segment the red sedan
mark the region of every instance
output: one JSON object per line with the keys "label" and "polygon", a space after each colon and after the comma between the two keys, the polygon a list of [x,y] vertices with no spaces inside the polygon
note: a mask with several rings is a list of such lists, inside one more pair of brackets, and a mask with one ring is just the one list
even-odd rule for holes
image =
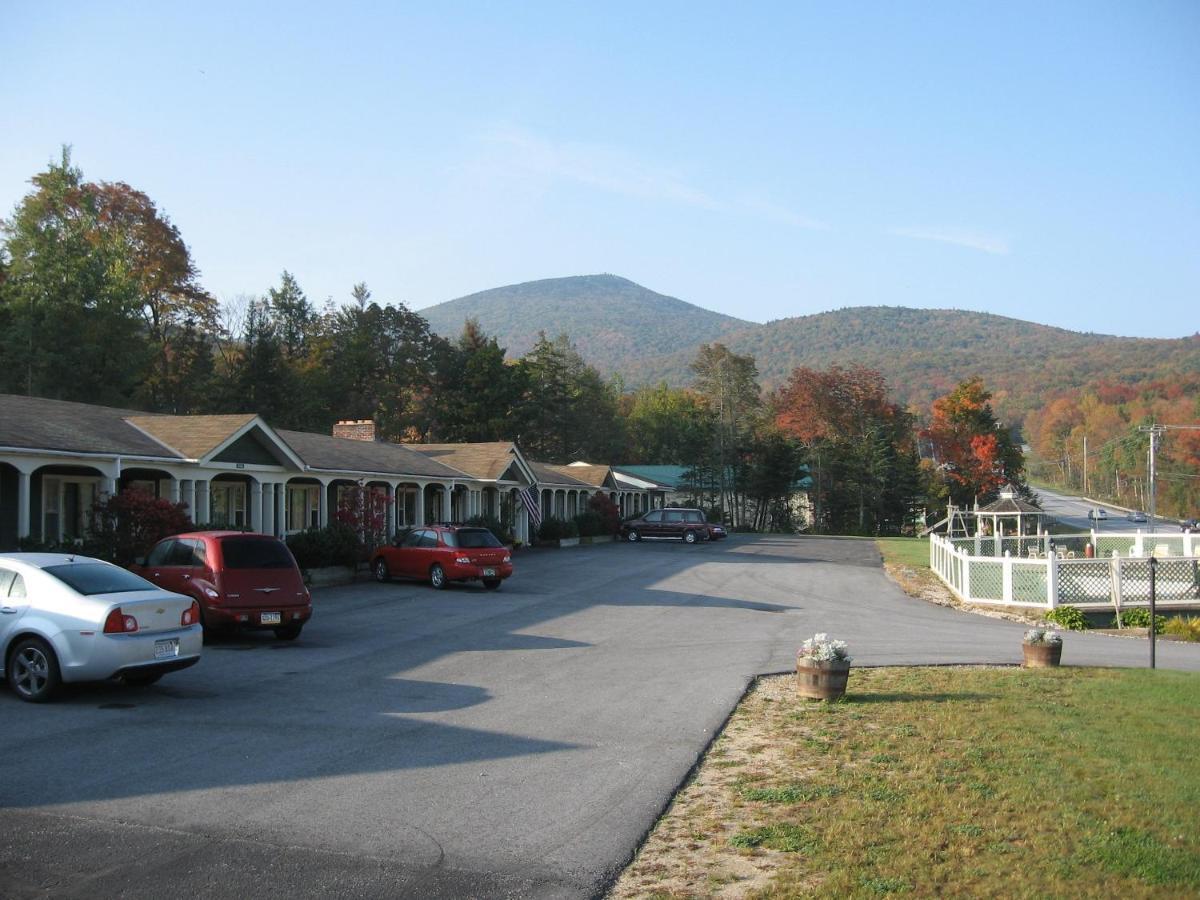
{"label": "red sedan", "polygon": [[377,580],[385,582],[396,576],[428,580],[435,589],[443,589],[449,582],[480,580],[489,591],[498,588],[503,580],[511,576],[513,570],[510,551],[486,528],[445,525],[430,526],[412,529],[399,537],[395,545],[380,547],[371,559],[372,570]]}

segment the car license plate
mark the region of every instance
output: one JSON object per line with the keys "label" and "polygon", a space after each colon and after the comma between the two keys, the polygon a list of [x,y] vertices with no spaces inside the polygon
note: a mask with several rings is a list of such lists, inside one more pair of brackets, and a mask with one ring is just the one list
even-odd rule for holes
{"label": "car license plate", "polygon": [[281,612],[262,612],[260,618],[260,623],[264,625],[274,625],[281,624]]}
{"label": "car license plate", "polygon": [[495,575],[495,568],[484,568],[482,571],[482,575],[485,577],[490,577]]}
{"label": "car license plate", "polygon": [[176,637],[171,639],[157,640],[154,646],[154,655],[156,659],[161,659],[175,657],[179,655],[179,641]]}

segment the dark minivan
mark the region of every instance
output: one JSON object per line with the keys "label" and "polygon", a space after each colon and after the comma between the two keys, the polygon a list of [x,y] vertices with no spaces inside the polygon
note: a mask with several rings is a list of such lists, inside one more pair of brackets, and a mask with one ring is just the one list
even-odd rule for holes
{"label": "dark minivan", "polygon": [[704,513],[700,509],[682,508],[664,508],[649,511],[638,517],[624,521],[621,526],[622,537],[630,542],[636,542],[643,539],[682,539],[685,543],[692,544],[709,539],[709,531]]}
{"label": "dark minivan", "polygon": [[286,544],[271,535],[239,532],[205,531],[182,534],[161,540],[146,558],[130,568],[161,588],[192,597],[199,601],[205,630],[235,626],[272,629],[280,640],[294,640],[312,615],[312,601],[296,562]]}

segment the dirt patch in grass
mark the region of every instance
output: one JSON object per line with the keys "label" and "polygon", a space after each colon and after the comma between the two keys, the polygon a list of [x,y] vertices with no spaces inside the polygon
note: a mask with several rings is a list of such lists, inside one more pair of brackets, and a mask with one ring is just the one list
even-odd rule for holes
{"label": "dirt patch in grass", "polygon": [[791,676],[760,678],[611,892],[617,898],[872,896],[887,894],[971,896],[1200,897],[1200,757],[1192,751],[1200,737],[1200,675],[1165,671],[965,667],[853,670],[846,701],[827,705],[797,698]]}

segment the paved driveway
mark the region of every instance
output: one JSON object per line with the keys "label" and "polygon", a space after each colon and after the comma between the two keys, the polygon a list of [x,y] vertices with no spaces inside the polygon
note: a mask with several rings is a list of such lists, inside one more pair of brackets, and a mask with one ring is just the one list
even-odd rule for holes
{"label": "paved driveway", "polygon": [[[818,629],[848,639],[860,664],[1018,661],[1021,626],[911,601],[885,579],[872,543],[853,539],[735,538],[718,545],[637,544],[536,552],[518,558],[518,575],[497,594],[462,586],[439,594],[421,585],[361,585],[318,592],[316,618],[296,645],[254,637],[208,646],[202,664],[140,691],[107,686],[74,689],[55,705],[33,708],[0,690],[0,896],[404,896],[570,897],[594,895],[623,864],[755,674],[790,668],[798,641]],[[1143,664],[1145,642],[1071,635],[1063,655],[1066,663]],[[1200,670],[1200,646],[1162,645],[1159,664]]]}

